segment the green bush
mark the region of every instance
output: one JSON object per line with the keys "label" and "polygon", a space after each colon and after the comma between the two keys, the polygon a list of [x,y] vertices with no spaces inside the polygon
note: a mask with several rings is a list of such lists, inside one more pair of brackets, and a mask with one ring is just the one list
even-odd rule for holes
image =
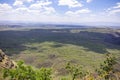
{"label": "green bush", "polygon": [[86,76],[87,74],[87,72],[82,69],[83,68],[75,65],[71,65],[69,62],[66,67],[66,68],[69,72],[72,77],[72,80],[74,80],[78,77],[82,78]]}
{"label": "green bush", "polygon": [[[113,69],[115,68],[113,68],[116,63],[116,58],[112,56],[110,55],[112,54],[107,54],[107,57],[103,64],[101,64],[100,68],[94,73],[98,73],[97,77],[95,79],[95,75],[94,77],[93,73],[88,72],[84,70],[83,69],[83,68],[76,65],[73,65],[69,63],[66,65],[66,69],[69,73],[71,77],[72,78],[68,78],[64,77],[60,79],[62,80],[73,80],[77,79],[86,80],[94,80],[98,79],[99,80],[99,79],[104,80],[109,80],[110,78],[110,80],[114,77],[111,77],[114,75],[114,71]],[[17,64],[17,68],[13,69],[3,69],[3,78],[9,80],[52,80],[51,73],[52,75],[52,70],[49,68],[43,68],[37,69],[30,66],[25,65],[23,61],[19,61]]]}
{"label": "green bush", "polygon": [[99,75],[100,76],[105,79],[110,79],[111,78],[111,74],[114,74],[113,69],[114,69],[114,65],[118,62],[116,62],[116,58],[111,55],[112,54],[108,54],[106,55],[107,57],[103,64],[100,65],[100,69],[97,70],[97,71]]}
{"label": "green bush", "polygon": [[18,64],[17,68],[13,69],[4,69],[4,72],[3,77],[5,78],[9,78],[11,80],[51,80],[51,69],[43,68],[39,69],[35,69],[30,66],[28,66],[24,65],[23,61],[19,61]]}

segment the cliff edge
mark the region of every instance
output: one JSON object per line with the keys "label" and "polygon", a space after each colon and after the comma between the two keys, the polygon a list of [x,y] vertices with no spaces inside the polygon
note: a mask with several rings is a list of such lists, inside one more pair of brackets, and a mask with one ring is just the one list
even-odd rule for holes
{"label": "cliff edge", "polygon": [[5,68],[10,69],[18,67],[17,66],[17,64],[12,60],[0,49],[0,68]]}

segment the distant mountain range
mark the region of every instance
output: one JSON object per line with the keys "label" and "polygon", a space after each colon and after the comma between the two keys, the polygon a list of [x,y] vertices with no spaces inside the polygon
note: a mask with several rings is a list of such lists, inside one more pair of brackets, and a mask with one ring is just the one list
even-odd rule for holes
{"label": "distant mountain range", "polygon": [[0,25],[9,25],[9,27],[29,27],[27,26],[32,27],[30,26],[34,27],[32,26],[37,27],[52,27],[50,26],[54,27],[58,27],[69,28],[92,28],[90,27],[94,28],[92,27],[101,28],[107,28],[105,27],[110,28],[120,28],[120,23],[108,22],[93,22],[79,23],[48,23],[50,22],[46,23],[34,22],[22,22],[8,21],[0,21]]}

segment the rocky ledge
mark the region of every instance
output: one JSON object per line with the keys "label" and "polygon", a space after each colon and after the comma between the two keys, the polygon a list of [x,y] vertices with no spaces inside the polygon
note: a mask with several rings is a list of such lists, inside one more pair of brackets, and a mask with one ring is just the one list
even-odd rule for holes
{"label": "rocky ledge", "polygon": [[0,49],[0,68],[5,68],[9,69],[16,68],[17,67],[16,63],[12,60]]}

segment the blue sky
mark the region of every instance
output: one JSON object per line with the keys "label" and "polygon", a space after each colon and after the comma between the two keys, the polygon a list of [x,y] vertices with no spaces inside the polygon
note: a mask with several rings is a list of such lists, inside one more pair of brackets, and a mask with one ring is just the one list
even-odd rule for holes
{"label": "blue sky", "polygon": [[120,23],[120,0],[0,0],[0,21],[25,21],[40,22],[65,23],[79,23],[96,22],[107,22]]}

